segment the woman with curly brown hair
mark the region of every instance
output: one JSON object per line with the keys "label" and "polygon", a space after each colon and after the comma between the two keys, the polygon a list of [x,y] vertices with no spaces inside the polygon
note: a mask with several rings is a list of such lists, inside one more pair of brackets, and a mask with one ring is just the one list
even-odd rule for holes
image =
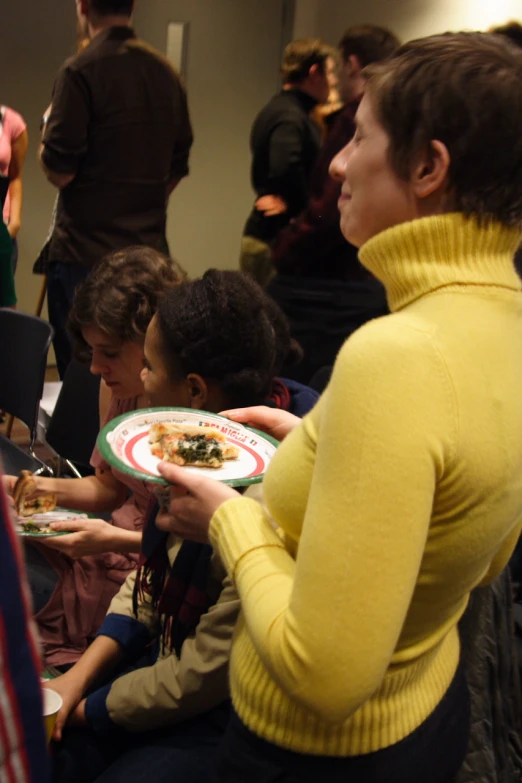
{"label": "woman with curly brown hair", "polygon": [[[149,497],[148,485],[110,468],[95,447],[91,462],[96,471],[95,475],[79,479],[64,479],[35,476],[37,494],[55,493],[59,506],[94,513],[113,512],[109,523],[101,519],[79,520],[65,524],[66,530],[75,529],[70,535],[33,542],[27,547],[28,566],[34,605],[47,663],[56,666],[74,663],[92,640],[105,615],[111,599],[136,563],[141,542],[141,532]],[[148,405],[140,375],[144,357],[143,348],[146,330],[163,295],[182,281],[184,275],[177,265],[154,250],[144,247],[132,247],[107,256],[93,271],[76,292],[69,325],[78,353],[89,359],[92,374],[101,376],[100,397],[100,421],[102,426],[116,416]],[[62,523],[53,523],[58,530]]]}

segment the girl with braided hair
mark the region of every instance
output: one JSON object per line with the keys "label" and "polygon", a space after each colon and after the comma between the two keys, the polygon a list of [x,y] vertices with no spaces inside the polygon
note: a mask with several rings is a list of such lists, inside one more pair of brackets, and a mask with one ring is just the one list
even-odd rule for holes
{"label": "girl with braided hair", "polygon": [[163,300],[148,329],[145,344],[145,368],[142,378],[151,405],[176,405],[216,411],[239,404],[239,400],[252,399],[254,404],[266,403],[301,415],[313,405],[317,395],[301,384],[277,378],[282,365],[300,361],[301,349],[291,337],[287,320],[277,305],[250,279],[236,272],[210,270],[200,279],[184,283]]}
{"label": "girl with braided hair", "polygon": [[[53,681],[52,687],[62,695],[64,705],[58,717],[55,739],[62,740],[55,757],[55,782],[79,779],[101,783],[141,779],[138,772],[154,778],[156,782],[194,783],[207,780],[212,763],[213,752],[228,722],[228,659],[240,604],[235,590],[210,546],[194,543],[160,531],[154,524],[159,507],[153,502],[147,515],[137,572],[131,573],[115,598],[94,642],[70,671]],[[179,406],[217,412],[230,405],[264,403],[302,414],[314,404],[318,395],[302,386],[274,378],[283,361],[299,357],[299,348],[292,342],[284,315],[255,282],[238,272],[210,270],[200,279],[180,284],[163,297],[147,330],[144,347],[143,387],[147,403],[154,407]],[[116,666],[119,677],[107,682]]]}

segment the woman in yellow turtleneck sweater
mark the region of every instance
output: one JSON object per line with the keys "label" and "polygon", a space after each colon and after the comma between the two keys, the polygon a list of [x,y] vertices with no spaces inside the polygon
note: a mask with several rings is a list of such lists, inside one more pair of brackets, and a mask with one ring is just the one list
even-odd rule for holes
{"label": "woman in yellow turtleneck sweater", "polygon": [[457,771],[465,752],[469,724],[467,691],[459,661],[458,623],[473,588],[494,578],[507,563],[522,526],[522,292],[512,261],[522,225],[522,67],[520,58],[489,35],[459,34],[409,43],[390,62],[372,67],[358,115],[356,137],[332,164],[332,173],[343,182],[340,210],[343,234],[360,249],[360,260],[386,287],[391,315],[367,324],[347,341],[338,357],[330,384],[314,410],[300,423],[277,412],[257,409],[228,413],[232,419],[260,423],[283,441],[265,477],[266,506],[282,530],[276,533],[263,506],[218,483],[165,465],[164,476],[188,490],[188,497],[175,497],[159,524],[199,540],[211,539],[239,590],[243,609],[231,655],[231,690],[235,712],[218,763],[217,780],[229,783],[300,783],[322,780],[332,783],[449,783]]}

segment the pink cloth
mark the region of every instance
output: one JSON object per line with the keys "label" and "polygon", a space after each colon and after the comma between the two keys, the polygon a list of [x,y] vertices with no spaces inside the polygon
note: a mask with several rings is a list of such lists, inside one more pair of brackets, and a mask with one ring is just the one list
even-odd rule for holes
{"label": "pink cloth", "polygon": [[[47,664],[56,666],[77,661],[92,641],[104,618],[113,597],[132,570],[137,566],[138,554],[107,553],[73,560],[40,544],[34,542],[59,575],[59,582],[49,602],[36,616]],[[92,467],[110,470],[114,476],[130,490],[131,494],[124,504],[113,513],[111,523],[120,528],[133,531],[142,529],[145,515],[151,496],[150,484],[142,482],[116,470],[107,464],[96,447],[91,458]],[[108,409],[105,423],[119,415],[136,409],[137,399],[113,400]]]}
{"label": "pink cloth", "polygon": [[[4,118],[0,132],[0,173],[7,176],[8,175],[12,154],[12,145],[26,129],[26,125],[21,115],[8,107],[0,107],[0,109],[5,109],[5,113]],[[8,192],[4,206],[3,219],[6,224],[8,223],[10,214],[10,197]]]}

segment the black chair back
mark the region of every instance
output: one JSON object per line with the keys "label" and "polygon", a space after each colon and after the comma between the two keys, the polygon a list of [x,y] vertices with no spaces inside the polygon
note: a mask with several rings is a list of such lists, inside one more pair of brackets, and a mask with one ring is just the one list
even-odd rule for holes
{"label": "black chair back", "polygon": [[46,432],[46,441],[61,458],[83,468],[82,473],[91,473],[90,460],[99,430],[99,397],[100,377],[90,373],[89,365],[73,360],[67,368],[58,398]]}
{"label": "black chair back", "polygon": [[52,329],[48,322],[34,316],[9,309],[0,308],[0,409],[22,421],[30,429],[33,439],[36,435],[36,427],[45,378],[48,351],[51,343]]}

